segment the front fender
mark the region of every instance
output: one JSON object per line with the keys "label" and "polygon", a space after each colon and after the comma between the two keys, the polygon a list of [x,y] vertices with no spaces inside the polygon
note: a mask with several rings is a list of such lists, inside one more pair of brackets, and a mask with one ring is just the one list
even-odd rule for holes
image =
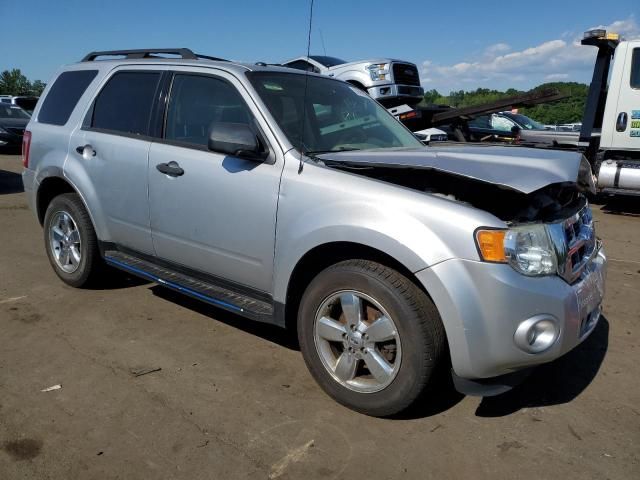
{"label": "front fender", "polygon": [[388,254],[413,273],[451,257],[452,253],[444,242],[415,218],[385,209],[373,204],[340,202],[329,206],[315,209],[305,212],[288,225],[286,232],[279,232],[276,253],[274,275],[274,300],[284,303],[288,286],[288,280],[296,266],[306,253],[322,245],[337,242],[348,242],[364,245]]}
{"label": "front fender", "polygon": [[273,287],[274,300],[284,302],[290,277],[295,267],[308,251],[325,244],[335,242],[351,242],[376,249],[394,258],[410,271],[415,272],[451,258],[467,258],[477,260],[478,256],[473,237],[474,229],[481,225],[499,226],[496,217],[453,201],[427,195],[421,192],[307,162],[300,174],[297,159],[288,158],[283,172],[277,216]]}
{"label": "front fender", "polygon": [[356,82],[362,85],[366,88],[369,88],[375,84],[386,84],[390,82],[386,81],[378,82],[373,82],[368,72],[363,70],[359,70],[351,69],[336,74],[334,78],[344,81],[349,82]]}

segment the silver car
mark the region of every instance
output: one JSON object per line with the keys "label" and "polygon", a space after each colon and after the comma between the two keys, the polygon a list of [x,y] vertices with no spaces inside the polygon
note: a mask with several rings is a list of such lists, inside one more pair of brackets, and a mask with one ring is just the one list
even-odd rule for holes
{"label": "silver car", "polygon": [[246,318],[295,329],[310,373],[331,397],[355,410],[377,416],[396,414],[427,393],[437,370],[450,368],[459,391],[487,395],[509,390],[529,368],[556,359],[583,341],[594,329],[601,313],[606,261],[584,193],[593,189],[593,179],[583,157],[576,153],[501,147],[425,147],[370,96],[346,83],[318,75],[278,67],[240,64],[204,58],[186,49],[93,52],[78,63],[64,67],[50,80],[25,133],[23,180],[30,204],[44,230],[45,248],[54,271],[66,283],[79,288],[100,281],[109,266],[121,269]]}

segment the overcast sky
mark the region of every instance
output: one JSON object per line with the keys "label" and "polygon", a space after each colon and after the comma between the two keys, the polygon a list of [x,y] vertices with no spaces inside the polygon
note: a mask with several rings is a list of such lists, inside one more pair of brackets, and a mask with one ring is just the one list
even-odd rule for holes
{"label": "overcast sky", "polygon": [[[526,89],[546,81],[562,80],[589,82],[596,49],[577,45],[582,32],[594,26],[606,25],[629,38],[640,38],[640,0],[542,0],[514,2],[484,0],[403,2],[384,0],[315,0],[311,53],[330,55],[352,60],[380,57],[391,57],[411,61],[419,66],[424,87],[444,92],[481,87],[504,89],[511,87]],[[184,0],[180,2],[164,0],[38,0],[20,1],[0,0],[0,18],[13,20],[3,23],[0,35],[0,70],[19,68],[31,79],[48,80],[60,65],[77,61],[89,51],[149,47],[189,47],[198,52],[236,60],[278,62],[304,53],[306,49],[309,0]]]}

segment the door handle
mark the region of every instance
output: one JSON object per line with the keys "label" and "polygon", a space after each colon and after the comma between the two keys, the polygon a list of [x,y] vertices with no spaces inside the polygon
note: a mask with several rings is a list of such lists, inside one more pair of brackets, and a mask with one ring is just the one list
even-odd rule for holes
{"label": "door handle", "polygon": [[620,112],[617,118],[616,125],[616,131],[619,132],[623,132],[627,129],[627,124],[628,116],[626,112]]}
{"label": "door handle", "polygon": [[184,174],[184,170],[180,167],[178,163],[174,161],[167,163],[161,163],[156,165],[156,169],[162,173],[174,177],[182,176]]}
{"label": "door handle", "polygon": [[95,157],[96,155],[96,150],[89,144],[85,144],[87,145],[75,147],[76,152],[81,155],[86,159],[88,159],[91,157]]}

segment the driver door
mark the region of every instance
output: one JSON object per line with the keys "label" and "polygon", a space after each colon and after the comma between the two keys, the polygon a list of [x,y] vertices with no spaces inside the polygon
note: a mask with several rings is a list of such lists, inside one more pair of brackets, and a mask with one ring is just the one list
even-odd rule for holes
{"label": "driver door", "polygon": [[[174,72],[167,109],[165,130],[161,141],[152,143],[149,154],[149,194],[152,237],[156,255],[163,260],[266,292],[271,290],[275,237],[276,212],[283,159],[270,147],[270,157],[264,162],[251,161],[210,151],[207,147],[209,126],[214,122],[245,123],[255,122],[259,112],[250,109],[238,89],[238,85],[232,76]],[[179,175],[165,173],[160,166],[174,162],[183,173]]]}

